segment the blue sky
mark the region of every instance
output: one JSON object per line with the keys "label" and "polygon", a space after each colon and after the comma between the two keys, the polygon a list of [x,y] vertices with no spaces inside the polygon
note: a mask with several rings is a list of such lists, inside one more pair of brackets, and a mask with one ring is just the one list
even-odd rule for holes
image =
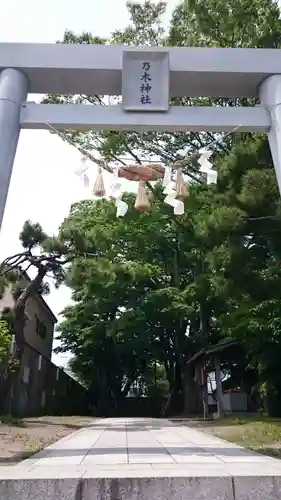
{"label": "blue sky", "polygon": [[[74,172],[80,162],[80,154],[74,149],[46,131],[22,131],[15,161],[0,238],[0,259],[19,251],[18,235],[25,220],[30,219],[35,222],[40,222],[48,233],[55,234],[62,220],[67,216],[71,203],[90,196],[90,191],[86,192]],[[10,0],[2,5],[0,21],[0,42],[18,42],[51,43],[61,39],[66,28],[78,33],[84,31],[89,31],[98,36],[106,36],[113,31],[124,27],[128,22],[128,18],[125,0],[78,0],[24,0]],[[57,292],[54,288],[46,300],[56,315],[70,302],[70,291],[63,286]],[[70,355],[53,355],[53,361],[60,366],[67,364]],[[169,18],[172,10],[179,2],[175,0],[167,0],[168,8],[165,23]],[[29,100],[39,100],[40,96],[30,96]]]}

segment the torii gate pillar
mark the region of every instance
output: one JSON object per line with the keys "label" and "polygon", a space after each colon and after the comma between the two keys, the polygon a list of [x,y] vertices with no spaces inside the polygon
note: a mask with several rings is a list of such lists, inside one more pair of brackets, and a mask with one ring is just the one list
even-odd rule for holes
{"label": "torii gate pillar", "polygon": [[268,110],[271,116],[271,124],[268,133],[268,137],[274,166],[279,189],[280,194],[281,192],[281,75],[273,75],[264,80],[260,87],[259,91],[260,101]]}
{"label": "torii gate pillar", "polygon": [[7,68],[0,73],[0,228],[1,226],[9,187],[18,140],[21,126],[20,123],[20,116],[22,104],[27,99],[28,82],[26,76],[21,72],[15,69]]}

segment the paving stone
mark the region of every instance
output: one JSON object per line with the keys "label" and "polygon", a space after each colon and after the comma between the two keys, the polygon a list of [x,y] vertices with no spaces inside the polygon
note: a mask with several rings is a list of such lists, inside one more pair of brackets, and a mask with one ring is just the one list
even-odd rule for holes
{"label": "paving stone", "polygon": [[248,477],[254,477],[258,476],[262,477],[267,476],[272,476],[281,477],[281,461],[274,461],[276,462],[266,463],[261,462],[259,463],[243,463],[239,462],[233,463],[222,463],[224,468],[231,476],[236,477],[236,476],[241,477],[247,476]]}
{"label": "paving stone", "polygon": [[122,467],[116,466],[114,468],[107,466],[103,468],[96,466],[87,468],[87,471],[83,474],[83,478],[91,479],[94,478],[176,478],[211,477],[222,477],[226,478],[231,476],[223,467],[212,464],[208,465],[207,470],[205,464],[185,464],[180,465],[175,463],[171,464],[138,464],[138,468],[135,464],[128,464]]}

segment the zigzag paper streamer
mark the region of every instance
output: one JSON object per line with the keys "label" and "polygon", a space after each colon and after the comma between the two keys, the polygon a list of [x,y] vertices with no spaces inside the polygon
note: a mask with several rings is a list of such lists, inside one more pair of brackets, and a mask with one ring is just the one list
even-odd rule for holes
{"label": "zigzag paper streamer", "polygon": [[116,216],[119,217],[124,217],[128,210],[128,204],[121,199],[122,198],[117,198],[115,204],[117,209]]}
{"label": "zigzag paper streamer", "polygon": [[207,185],[213,184],[217,184],[218,174],[218,172],[214,170],[209,170],[207,173]]}
{"label": "zigzag paper streamer", "polygon": [[171,182],[172,176],[172,168],[170,167],[166,167],[165,170],[164,177],[162,183],[164,187],[168,186]]}
{"label": "zigzag paper streamer", "polygon": [[213,166],[209,159],[213,153],[210,151],[205,149],[201,149],[199,150],[200,156],[198,162],[200,165],[200,169],[199,169],[201,173],[208,173],[208,171],[212,169]]}
{"label": "zigzag paper streamer", "polygon": [[177,215],[183,215],[184,213],[184,204],[181,200],[177,200],[176,198],[174,205],[174,214]]}

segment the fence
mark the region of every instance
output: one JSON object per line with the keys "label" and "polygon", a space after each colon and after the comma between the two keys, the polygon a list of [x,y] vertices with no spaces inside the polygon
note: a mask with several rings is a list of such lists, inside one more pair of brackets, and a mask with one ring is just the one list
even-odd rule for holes
{"label": "fence", "polygon": [[56,415],[86,414],[89,410],[88,394],[85,388],[33,348],[29,344],[25,343],[24,351],[21,360],[21,364],[16,374],[2,374],[0,383],[2,396],[1,407],[1,413],[9,413],[21,417],[25,416]]}

